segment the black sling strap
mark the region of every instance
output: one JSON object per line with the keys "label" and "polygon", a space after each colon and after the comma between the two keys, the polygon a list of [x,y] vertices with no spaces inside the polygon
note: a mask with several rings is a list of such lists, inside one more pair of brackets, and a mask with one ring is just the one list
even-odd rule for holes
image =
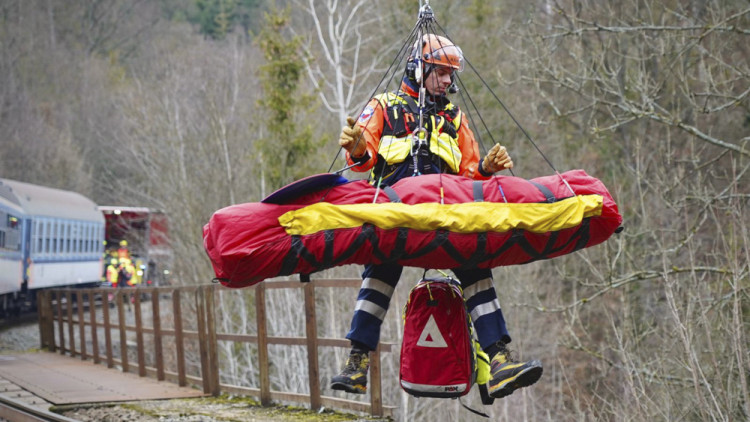
{"label": "black sling strap", "polygon": [[484,202],[483,186],[483,182],[478,180],[474,181],[473,180],[472,186],[473,196],[474,202]]}
{"label": "black sling strap", "polygon": [[383,187],[382,188],[384,192],[392,203],[401,203],[401,199],[398,194],[391,186],[387,185]]}
{"label": "black sling strap", "polygon": [[553,194],[550,189],[540,183],[529,180],[528,181],[528,182],[535,186],[545,197],[547,203],[553,203],[557,201],[557,200]]}

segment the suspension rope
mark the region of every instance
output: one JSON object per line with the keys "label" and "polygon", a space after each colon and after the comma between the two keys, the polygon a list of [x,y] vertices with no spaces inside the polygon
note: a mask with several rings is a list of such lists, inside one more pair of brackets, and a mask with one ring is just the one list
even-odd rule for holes
{"label": "suspension rope", "polygon": [[[550,167],[561,180],[572,194],[576,196],[576,193],[555,167],[553,164],[540,148],[537,144],[504,103],[495,93],[489,85],[479,73],[470,61],[464,56],[464,59],[471,69],[481,82],[503,109],[510,118]],[[435,23],[446,35],[450,39],[445,29],[435,20]],[[485,128],[492,139],[491,132],[487,128],[485,124]],[[481,120],[481,114],[477,111],[477,112]]]}
{"label": "suspension rope", "polygon": [[[416,23],[409,35],[394,59],[386,70],[382,77],[371,94],[369,98],[373,98],[380,88],[384,81],[397,63],[403,60],[403,54],[407,51],[406,47],[409,43],[409,39],[413,37],[419,26],[419,22]],[[329,174],[331,172],[343,148],[341,146],[328,169]],[[335,172],[336,174],[340,174],[344,171],[357,165],[353,165],[347,166]],[[387,86],[390,85],[392,79],[395,73],[395,70],[386,84],[386,93],[387,91]],[[366,104],[360,110],[358,117],[362,113]],[[357,143],[361,141],[362,135],[357,141]]]}

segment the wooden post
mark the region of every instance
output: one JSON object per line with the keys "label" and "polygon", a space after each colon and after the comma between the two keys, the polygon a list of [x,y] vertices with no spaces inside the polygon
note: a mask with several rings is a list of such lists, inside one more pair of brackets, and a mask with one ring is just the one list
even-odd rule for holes
{"label": "wooden post", "polygon": [[55,290],[54,293],[55,293],[57,313],[58,319],[58,330],[60,338],[60,345],[59,349],[61,354],[65,354],[65,340],[63,319],[62,298],[62,290]]}
{"label": "wooden post", "polygon": [[66,310],[68,326],[69,342],[69,349],[71,357],[75,357],[76,353],[75,340],[72,308],[73,310],[72,301],[72,293],[70,289],[67,289],[65,293],[66,297]]}
{"label": "wooden post", "polygon": [[321,392],[319,375],[318,354],[317,328],[315,302],[315,288],[313,282],[306,282],[304,289],[304,300],[306,323],[307,357],[308,355],[308,372],[310,395],[310,403],[311,409],[316,410],[321,407]]}
{"label": "wooden post", "polygon": [[79,327],[79,336],[80,344],[81,360],[86,360],[87,351],[85,337],[85,327],[83,307],[84,300],[82,295],[84,294],[83,290],[79,289],[76,293],[76,303],[77,315]]}
{"label": "wooden post", "polygon": [[54,329],[53,312],[51,304],[51,295],[49,291],[43,290],[39,290],[37,294],[37,301],[39,312],[40,348],[48,348],[49,351],[54,352],[55,350],[54,337]]}
{"label": "wooden post", "polygon": [[102,295],[102,300],[103,322],[105,338],[105,344],[107,364],[107,368],[113,368],[114,366],[112,344],[111,333],[110,312],[109,314],[110,306],[110,295],[109,291],[105,291]]}
{"label": "wooden post", "polygon": [[164,360],[163,356],[161,326],[160,319],[159,297],[158,290],[154,289],[152,292],[152,324],[154,332],[154,346],[155,358],[157,373],[157,380],[161,381],[165,380]]}
{"label": "wooden post", "polygon": [[133,294],[134,301],[136,332],[138,367],[138,373],[141,378],[146,376],[145,354],[143,334],[143,328],[141,306],[141,296],[137,288],[132,288],[137,292]]}
{"label": "wooden post", "polygon": [[93,361],[98,364],[101,360],[100,357],[98,339],[98,333],[96,317],[96,313],[95,298],[96,294],[93,289],[88,289],[89,307],[90,319],[91,325],[91,329]]}
{"label": "wooden post", "polygon": [[218,358],[218,348],[216,332],[216,323],[214,295],[214,285],[206,286],[206,296],[205,294],[206,308],[207,340],[208,344],[208,360],[210,367],[210,393],[214,396],[220,395],[220,382]]}
{"label": "wooden post", "polygon": [[262,406],[267,406],[271,404],[270,378],[269,373],[269,358],[267,346],[267,329],[265,307],[265,283],[258,283],[255,287],[256,314],[258,345],[258,354],[259,360],[258,364],[259,370],[260,396]]}
{"label": "wooden post", "polygon": [[195,300],[198,328],[198,336],[201,365],[201,375],[203,387],[203,392],[208,394],[211,393],[210,378],[211,377],[208,350],[207,337],[205,299],[204,288],[201,286],[196,289],[195,296]]}
{"label": "wooden post", "polygon": [[383,414],[382,392],[381,387],[381,374],[380,347],[378,344],[378,348],[374,351],[370,352],[370,380],[371,386],[370,390],[371,398],[371,414],[374,416],[382,416]]}
{"label": "wooden post", "polygon": [[174,289],[172,295],[174,319],[175,339],[176,352],[178,376],[178,384],[181,386],[186,386],[187,382],[185,365],[183,332],[181,308],[180,290]]}
{"label": "wooden post", "polygon": [[128,353],[127,341],[125,323],[125,315],[124,310],[123,297],[128,295],[120,290],[118,290],[116,294],[117,299],[118,317],[118,322],[120,342],[121,359],[122,369],[123,372],[129,372]]}

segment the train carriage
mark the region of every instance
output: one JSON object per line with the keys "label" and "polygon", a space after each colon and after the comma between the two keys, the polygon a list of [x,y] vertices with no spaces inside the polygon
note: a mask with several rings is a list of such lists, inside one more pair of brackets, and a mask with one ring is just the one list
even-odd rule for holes
{"label": "train carriage", "polygon": [[0,313],[17,307],[19,298],[29,297],[33,303],[35,289],[75,285],[87,285],[99,283],[101,275],[105,219],[95,203],[81,194],[7,179],[0,179],[0,223],[2,235],[0,242],[0,293]]}

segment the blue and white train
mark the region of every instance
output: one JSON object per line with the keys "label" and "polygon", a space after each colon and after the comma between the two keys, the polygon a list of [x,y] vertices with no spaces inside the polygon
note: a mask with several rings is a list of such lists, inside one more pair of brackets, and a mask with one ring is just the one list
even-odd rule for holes
{"label": "blue and white train", "polygon": [[81,194],[0,178],[0,315],[17,312],[24,302],[34,307],[37,290],[51,287],[95,285],[100,282],[102,271],[102,262],[105,232],[105,219],[95,203]]}

